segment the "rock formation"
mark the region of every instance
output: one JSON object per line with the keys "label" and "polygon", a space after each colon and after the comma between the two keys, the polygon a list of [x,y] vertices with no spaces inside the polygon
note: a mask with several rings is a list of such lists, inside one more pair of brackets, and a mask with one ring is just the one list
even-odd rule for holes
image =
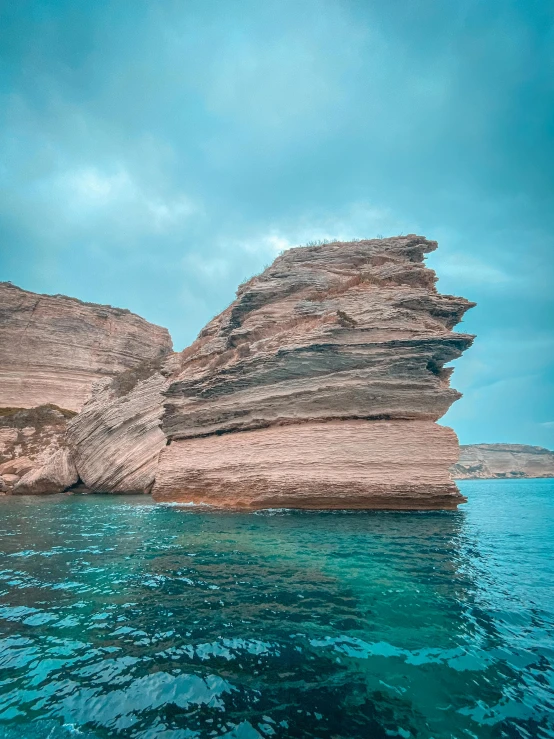
{"label": "rock formation", "polygon": [[452,508],[464,501],[448,473],[458,456],[458,441],[453,431],[435,423],[460,395],[448,385],[452,369],[443,367],[470,345],[474,337],[451,331],[472,303],[462,298],[437,294],[435,273],[424,265],[424,255],[436,248],[436,242],[413,236],[296,248],[283,253],[268,269],[239,287],[236,301],[207,325],[193,344],[182,353],[165,355],[167,343],[114,377],[97,381],[81,412],[70,420],[63,441],[40,467],[25,472],[13,492],[52,492],[56,486],[71,485],[79,478],[92,492],[152,492],[155,500],[241,508],[287,507],[308,508],[377,508],[422,509]]}
{"label": "rock formation", "polygon": [[77,412],[90,395],[92,383],[102,376],[110,377],[136,366],[146,359],[152,359],[171,350],[172,345],[168,330],[149,323],[127,310],[89,303],[65,296],[36,295],[5,282],[0,284],[0,408],[28,408],[49,404]]}
{"label": "rock formation", "polygon": [[25,291],[8,283],[0,283],[0,492],[28,493],[57,492],[75,483],[75,468],[69,455],[65,451],[67,422],[90,396],[92,383],[102,378],[106,380],[135,370],[146,362],[158,363],[171,349],[171,340],[167,330],[151,324],[126,310],[86,303],[69,297],[39,295]]}
{"label": "rock formation", "polygon": [[307,422],[296,425],[273,426],[252,431],[196,438],[173,443],[162,452],[162,461],[156,474],[154,498],[159,501],[168,500],[237,508],[378,509],[432,509],[453,508],[464,499],[449,478],[448,467],[458,455],[457,438],[453,431],[429,421],[401,421],[334,420],[326,422]]}
{"label": "rock formation", "polygon": [[[87,487],[94,491],[120,493],[150,492],[153,484],[160,451],[166,445],[166,438],[160,427],[163,410],[163,392],[167,386],[167,379],[160,372],[162,360],[146,362],[135,370],[128,371],[110,381],[99,383],[94,387],[92,398],[69,425],[67,437],[80,478]],[[174,355],[170,355],[165,364],[171,367]]]}
{"label": "rock formation", "polygon": [[435,274],[423,264],[424,254],[436,249],[436,243],[411,234],[405,237],[297,248],[283,253],[266,271],[239,287],[236,300],[204,329],[195,343],[179,355],[179,366],[168,378],[161,426],[169,445],[162,448],[153,491],[154,499],[251,508],[281,506],[315,508],[452,508],[463,501],[447,470],[459,454],[455,433],[434,423],[460,395],[449,387],[450,370],[443,367],[471,344],[473,337],[451,331],[472,304],[465,299],[436,293]]}
{"label": "rock formation", "polygon": [[515,444],[473,444],[475,445],[461,445],[458,463],[453,466],[451,471],[454,478],[462,479],[483,478],[481,479],[500,478],[554,478],[554,452],[541,447]]}
{"label": "rock formation", "polygon": [[14,486],[13,494],[40,494],[55,493],[66,490],[76,484],[79,478],[69,449],[65,447],[55,452],[45,463],[39,466],[35,466],[22,477]]}
{"label": "rock formation", "polygon": [[64,447],[67,422],[76,413],[51,405],[45,405],[35,408],[0,408],[0,492],[11,492],[23,476],[33,469],[43,466],[60,449]]}

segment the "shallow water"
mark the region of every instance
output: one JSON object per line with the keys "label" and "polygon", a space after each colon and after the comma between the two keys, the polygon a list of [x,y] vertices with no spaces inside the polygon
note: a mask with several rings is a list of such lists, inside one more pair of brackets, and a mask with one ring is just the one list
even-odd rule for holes
{"label": "shallow water", "polygon": [[253,514],[203,512],[151,504],[148,498],[80,497],[0,499],[0,739],[57,739],[61,737],[128,737],[153,738],[360,737],[453,737],[554,737],[554,480],[534,481],[465,481],[460,485],[470,501],[457,512],[306,512],[270,511]]}

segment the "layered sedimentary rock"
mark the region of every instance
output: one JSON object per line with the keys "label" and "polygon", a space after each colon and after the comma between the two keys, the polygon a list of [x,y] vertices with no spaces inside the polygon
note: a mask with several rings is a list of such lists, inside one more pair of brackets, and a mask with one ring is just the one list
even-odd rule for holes
{"label": "layered sedimentary rock", "polygon": [[64,448],[67,423],[76,413],[51,405],[45,405],[30,409],[6,408],[0,409],[0,492],[11,492],[19,482],[20,479],[32,469],[42,467],[59,449]]}
{"label": "layered sedimentary rock", "polygon": [[0,283],[0,492],[29,493],[58,492],[75,483],[75,468],[68,453],[61,451],[67,447],[66,432],[67,422],[90,396],[92,384],[102,378],[106,381],[117,376],[125,383],[125,373],[140,371],[146,361],[158,366],[171,349],[171,340],[167,330],[151,324],[126,310],[86,303],[63,296],[39,295],[22,290],[8,283]]}
{"label": "layered sedimentary rock", "polygon": [[72,485],[79,479],[93,492],[153,492],[154,499],[228,507],[369,508],[427,509],[453,508],[463,500],[448,472],[458,457],[458,444],[454,432],[435,423],[460,395],[448,386],[451,370],[443,366],[470,345],[474,337],[451,331],[472,303],[458,297],[437,294],[434,273],[423,264],[424,254],[436,248],[436,243],[414,235],[396,238],[322,245],[288,250],[261,274],[239,287],[236,300],[207,326],[189,348],[179,354],[165,354],[165,343],[143,362],[95,384],[90,399],[69,423],[63,441],[39,467],[20,471],[13,492],[53,492],[56,485]]}
{"label": "layered sedimentary rock", "polygon": [[[162,360],[146,362],[134,370],[127,371],[112,380],[97,384],[89,401],[69,425],[67,437],[80,478],[89,489],[99,492],[124,493],[151,492],[160,451],[166,445],[166,438],[160,427],[163,410],[163,393],[168,383],[167,378],[160,373]],[[174,355],[165,360],[170,369]]]}
{"label": "layered sedimentary rock", "polygon": [[435,274],[423,264],[424,254],[436,249],[436,243],[411,234],[405,237],[297,248],[285,252],[266,271],[239,287],[236,301],[205,328],[195,343],[181,354],[167,382],[161,427],[169,444],[161,452],[153,493],[155,499],[257,508],[278,505],[311,508],[347,507],[364,508],[450,508],[463,501],[447,470],[457,457],[457,442],[451,430],[435,425],[459,394],[448,386],[451,370],[443,367],[471,344],[473,337],[451,331],[472,304],[463,298],[437,294]]}
{"label": "layered sedimentary rock", "polygon": [[227,435],[218,435],[173,442],[163,453],[163,461],[156,475],[155,497],[159,501],[172,500],[238,508],[275,508],[286,507],[320,509],[419,509],[453,509],[462,499],[448,474],[448,467],[458,456],[457,438],[452,430],[427,421],[388,421],[346,420],[271,427]]}
{"label": "layered sedimentary rock", "polygon": [[541,447],[515,444],[475,444],[475,445],[461,445],[459,460],[451,469],[454,478],[460,479],[483,478],[481,479],[500,478],[554,478],[554,452]]}
{"label": "layered sedimentary rock", "polygon": [[66,296],[41,295],[23,290],[9,283],[0,283],[0,408],[29,408],[46,404],[53,404],[62,408],[77,411],[89,396],[92,383],[101,376],[110,377],[171,350],[171,339],[167,330],[149,323],[138,316],[126,310],[83,302]]}

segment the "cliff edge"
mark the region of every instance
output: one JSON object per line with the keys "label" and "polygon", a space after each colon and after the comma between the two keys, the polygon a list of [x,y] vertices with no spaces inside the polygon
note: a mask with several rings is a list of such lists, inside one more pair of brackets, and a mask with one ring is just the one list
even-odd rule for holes
{"label": "cliff edge", "polygon": [[30,408],[50,404],[72,411],[78,411],[90,395],[92,383],[100,377],[113,376],[172,349],[172,343],[168,330],[152,324],[127,310],[89,303],[61,295],[41,295],[24,290],[3,281],[0,285],[0,407]]}
{"label": "cliff edge", "polygon": [[103,379],[107,380],[139,366],[145,361],[157,361],[171,351],[172,345],[168,330],[151,324],[127,310],[83,302],[73,298],[57,295],[41,295],[26,291],[4,281],[0,286],[0,492],[36,493],[58,492],[77,482],[78,475],[67,446],[66,431],[68,422],[90,397],[93,384]]}

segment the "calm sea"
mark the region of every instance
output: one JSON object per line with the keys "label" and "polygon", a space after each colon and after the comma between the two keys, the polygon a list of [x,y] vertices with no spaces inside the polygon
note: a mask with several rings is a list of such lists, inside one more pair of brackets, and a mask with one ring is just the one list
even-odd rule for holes
{"label": "calm sea", "polygon": [[465,481],[460,485],[470,501],[457,512],[316,512],[267,511],[254,514],[217,513],[150,504],[149,498],[85,497],[0,499],[0,738],[5,739],[43,739],[109,737],[156,739],[295,737],[364,738],[554,737],[554,480],[532,481]]}

